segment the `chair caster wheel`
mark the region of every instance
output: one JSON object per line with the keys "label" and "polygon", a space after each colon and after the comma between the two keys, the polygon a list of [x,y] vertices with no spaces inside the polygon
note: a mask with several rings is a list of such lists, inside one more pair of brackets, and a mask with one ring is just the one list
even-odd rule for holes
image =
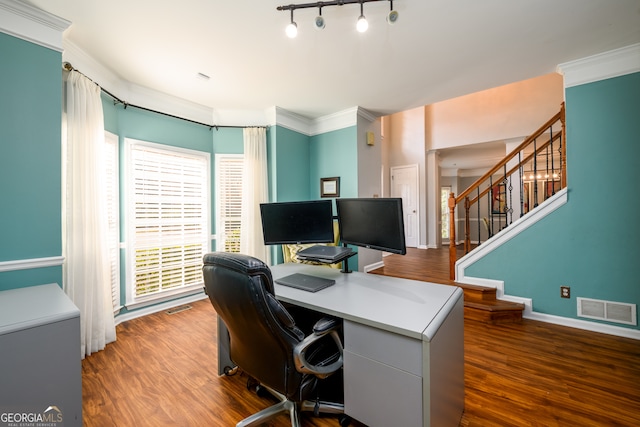
{"label": "chair caster wheel", "polygon": [[248,390],[257,392],[260,385],[258,381],[252,378],[249,378],[248,377],[246,386]]}
{"label": "chair caster wheel", "polygon": [[238,369],[237,365],[236,367],[225,366],[223,370],[224,375],[227,376],[232,376],[236,374],[238,370]]}
{"label": "chair caster wheel", "polygon": [[268,390],[264,387],[258,384],[255,388],[256,395],[262,398],[265,398],[269,396],[270,394]]}
{"label": "chair caster wheel", "polygon": [[342,427],[347,427],[351,424],[352,418],[346,415],[343,415],[339,417],[339,425]]}

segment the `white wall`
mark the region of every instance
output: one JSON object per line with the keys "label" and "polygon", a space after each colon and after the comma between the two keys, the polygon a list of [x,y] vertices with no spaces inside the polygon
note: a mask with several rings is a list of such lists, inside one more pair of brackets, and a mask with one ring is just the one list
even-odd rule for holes
{"label": "white wall", "polygon": [[420,107],[392,115],[388,117],[388,128],[385,135],[385,141],[389,147],[389,168],[399,166],[418,164],[419,172],[419,208],[421,213],[419,223],[419,247],[426,246],[427,237],[426,232],[426,179],[425,175],[426,167],[426,118],[425,111],[427,107]]}

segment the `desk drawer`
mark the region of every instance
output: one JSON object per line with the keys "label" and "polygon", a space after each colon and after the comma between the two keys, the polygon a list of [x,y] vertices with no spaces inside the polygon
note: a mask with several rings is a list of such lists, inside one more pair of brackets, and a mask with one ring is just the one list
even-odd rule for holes
{"label": "desk drawer", "polygon": [[344,369],[345,413],[371,427],[387,427],[391,426],[418,427],[423,425],[422,398],[422,381],[420,377],[350,352],[345,350],[344,357]]}
{"label": "desk drawer", "polygon": [[344,323],[344,340],[345,350],[364,357],[399,369],[420,377],[422,376],[422,341],[400,335],[372,327],[345,320]]}

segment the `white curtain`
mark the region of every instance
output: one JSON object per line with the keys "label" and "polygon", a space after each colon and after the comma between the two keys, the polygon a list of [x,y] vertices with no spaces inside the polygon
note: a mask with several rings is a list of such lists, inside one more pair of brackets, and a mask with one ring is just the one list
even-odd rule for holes
{"label": "white curtain", "polygon": [[260,259],[269,265],[270,261],[268,248],[264,245],[259,204],[268,201],[267,147],[266,142],[266,128],[245,128],[243,132],[244,144],[244,157],[242,203],[240,252]]}
{"label": "white curtain", "polygon": [[106,213],[105,180],[105,168],[102,164],[101,155],[104,144],[104,123],[100,92],[100,87],[76,71],[72,71],[67,75],[65,100],[66,136],[63,140],[63,254],[65,258],[63,269],[63,289],[80,310],[81,326],[81,358],[101,350],[116,339],[111,293],[110,267],[108,253],[108,225]]}

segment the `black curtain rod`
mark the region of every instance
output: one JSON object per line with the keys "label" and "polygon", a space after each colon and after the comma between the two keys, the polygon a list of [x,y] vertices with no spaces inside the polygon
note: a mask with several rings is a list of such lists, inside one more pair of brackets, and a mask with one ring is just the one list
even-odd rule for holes
{"label": "black curtain rod", "polygon": [[[110,92],[98,85],[102,91],[114,100],[114,105],[118,104],[122,104],[124,108],[131,107],[142,110],[162,115],[173,118],[208,127],[210,130],[214,129],[219,130],[219,128],[241,128],[241,129],[254,127],[261,128],[266,128],[269,126],[250,126],[228,125],[213,125],[204,123],[181,117],[167,113],[128,103],[122,100]],[[94,80],[72,66],[69,62],[65,62],[62,67],[68,71],[76,71],[84,76],[94,83],[97,84]]]}

